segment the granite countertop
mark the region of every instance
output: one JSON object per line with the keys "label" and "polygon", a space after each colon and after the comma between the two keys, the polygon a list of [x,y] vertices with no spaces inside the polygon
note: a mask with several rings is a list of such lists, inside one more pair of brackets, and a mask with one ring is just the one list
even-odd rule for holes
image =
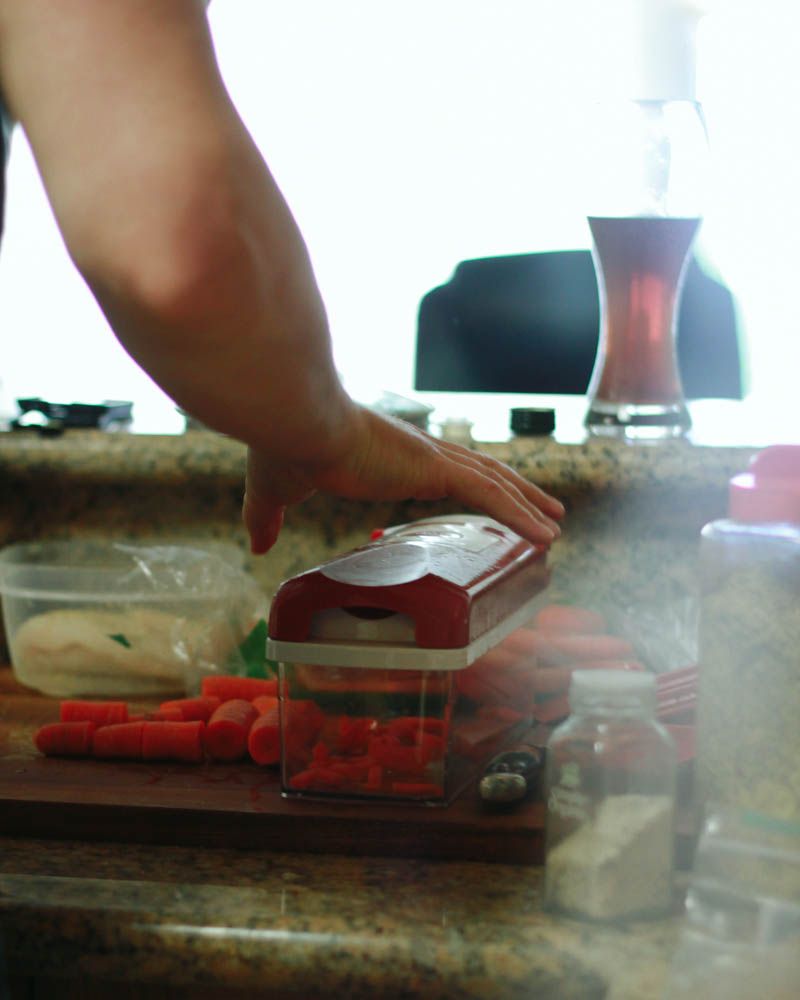
{"label": "granite countertop", "polygon": [[[0,927],[10,976],[87,976],[99,980],[174,984],[200,996],[220,996],[222,987],[254,992],[267,987],[277,996],[484,998],[605,996],[641,1000],[660,997],[681,923],[679,917],[614,929],[557,918],[541,911],[541,869],[514,865],[333,856],[5,838],[0,840]],[[0,469],[5,485],[0,512],[0,545],[31,538],[88,535],[123,538],[215,539],[235,543],[268,594],[287,576],[364,540],[370,528],[451,510],[448,504],[359,504],[317,497],[290,512],[279,543],[266,559],[249,563],[239,514],[245,459],[242,445],[209,432],[154,436],[81,431],[50,439],[28,434],[0,434]],[[548,438],[506,440],[482,445],[567,502],[564,537],[553,549],[553,597],[609,608],[641,600],[660,610],[694,581],[698,528],[724,510],[727,479],[745,466],[753,447],[701,447],[686,441],[639,448],[600,439],[571,443]]]}
{"label": "granite countertop", "polygon": [[2,839],[0,845],[0,918],[9,969],[13,974],[68,975],[102,980],[258,990],[268,985],[275,995],[358,997],[493,998],[591,998],[604,996],[640,1000],[660,998],[680,926],[679,917],[615,928],[584,924],[547,915],[541,909],[542,869],[498,865],[243,852],[229,850]]}

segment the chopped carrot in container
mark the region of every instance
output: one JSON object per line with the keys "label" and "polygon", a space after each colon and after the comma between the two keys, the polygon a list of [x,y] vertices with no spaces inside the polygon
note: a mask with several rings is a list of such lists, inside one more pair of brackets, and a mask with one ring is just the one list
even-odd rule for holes
{"label": "chopped carrot in container", "polygon": [[123,723],[128,721],[128,706],[126,702],[115,701],[62,700],[60,704],[60,720],[64,722],[93,721],[97,727],[115,723]]}
{"label": "chopped carrot in container", "polygon": [[210,675],[203,678],[201,682],[201,695],[206,696],[217,696],[223,702],[231,700],[244,700],[251,701],[255,698],[263,695],[278,696],[278,679],[265,679],[244,677],[232,675]]}
{"label": "chopped carrot in container", "polygon": [[302,757],[316,741],[325,723],[325,714],[313,700],[295,699],[291,700],[287,699],[282,705],[283,717],[283,736],[285,751],[292,757]]}
{"label": "chopped carrot in container", "polygon": [[390,720],[387,726],[387,732],[401,741],[407,743],[412,743],[416,741],[420,733],[427,733],[443,737],[445,730],[445,724],[443,720],[438,718],[425,716],[402,716]]}
{"label": "chopped carrot in container", "polygon": [[144,760],[167,760],[193,762],[200,762],[204,759],[203,742],[203,734],[206,724],[200,720],[165,722],[143,722],[141,755]]}
{"label": "chopped carrot in container", "polygon": [[279,713],[277,703],[274,708],[261,714],[253,721],[248,734],[247,748],[251,758],[260,765],[269,765],[279,763],[281,754],[280,745]]}
{"label": "chopped carrot in container", "polygon": [[34,739],[37,749],[42,753],[49,756],[86,756],[91,754],[93,737],[97,727],[92,720],[77,720],[53,723],[42,726],[37,732]]}
{"label": "chopped carrot in container", "polygon": [[197,697],[171,700],[160,703],[160,711],[167,711],[178,710],[183,721],[193,721],[198,720],[206,722],[221,703],[221,699],[217,696],[199,696]]}
{"label": "chopped carrot in container", "polygon": [[206,752],[212,760],[229,762],[239,760],[246,756],[248,749],[248,740],[251,727],[259,717],[258,712],[249,700],[234,698],[223,702],[214,712],[206,726],[205,737]]}
{"label": "chopped carrot in container", "polygon": [[110,725],[99,728],[94,734],[92,748],[93,756],[105,758],[141,759],[142,751],[142,739],[145,721],[137,721]]}
{"label": "chopped carrot in container", "polygon": [[423,771],[425,766],[422,751],[417,745],[408,745],[388,736],[379,736],[369,740],[369,755],[373,762],[391,771],[414,774]]}

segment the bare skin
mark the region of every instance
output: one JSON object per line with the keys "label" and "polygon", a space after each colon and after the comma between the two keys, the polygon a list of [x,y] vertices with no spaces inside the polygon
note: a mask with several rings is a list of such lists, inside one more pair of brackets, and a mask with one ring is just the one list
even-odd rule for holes
{"label": "bare skin", "polygon": [[533,542],[548,543],[558,536],[563,505],[502,463],[358,406],[344,391],[335,372],[327,319],[303,240],[279,190],[229,98],[219,74],[201,0],[0,0],[0,89],[10,111],[27,134],[67,249],[126,351],[180,405],[208,425],[249,446],[243,518],[255,553],[265,553],[277,541],[286,508],[320,491],[355,500],[453,499],[499,520]]}

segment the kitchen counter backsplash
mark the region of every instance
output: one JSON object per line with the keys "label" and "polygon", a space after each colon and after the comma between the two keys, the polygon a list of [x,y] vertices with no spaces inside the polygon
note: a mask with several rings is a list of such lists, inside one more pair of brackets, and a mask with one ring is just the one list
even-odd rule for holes
{"label": "kitchen counter backsplash", "polygon": [[[213,432],[195,431],[178,436],[72,431],[54,439],[25,433],[0,434],[0,545],[41,538],[96,537],[142,542],[231,543],[241,550],[243,563],[270,597],[284,580],[333,555],[365,543],[372,529],[463,509],[449,502],[360,503],[319,495],[289,511],[279,542],[266,557],[251,557],[241,518],[246,449],[239,443]],[[638,446],[598,439],[575,445],[560,444],[551,439],[516,439],[480,446],[564,501],[568,511],[561,538],[549,554],[553,573],[549,597],[599,609],[617,623],[636,621],[683,642],[685,630],[692,625],[699,531],[703,524],[725,512],[728,478],[745,467],[753,448],[700,448],[683,441]]]}

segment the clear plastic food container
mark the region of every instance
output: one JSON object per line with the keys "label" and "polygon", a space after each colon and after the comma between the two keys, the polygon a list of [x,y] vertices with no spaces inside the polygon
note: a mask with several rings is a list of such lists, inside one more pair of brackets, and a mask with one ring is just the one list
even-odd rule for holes
{"label": "clear plastic food container", "polygon": [[0,551],[0,585],[5,633],[14,672],[20,683],[53,697],[126,697],[155,698],[184,693],[193,674],[219,670],[252,626],[263,601],[256,585],[235,566],[227,547],[212,545],[212,551],[186,546],[139,546],[76,539],[15,544]]}
{"label": "clear plastic food container", "polygon": [[533,698],[529,672],[536,662],[520,628],[532,620],[548,581],[545,549],[531,545],[489,518],[465,516],[430,519],[388,530],[372,543],[285,582],[276,594],[271,611],[268,656],[279,663],[281,684],[282,788],[284,795],[446,804],[474,778],[493,755],[521,736],[530,725]]}

